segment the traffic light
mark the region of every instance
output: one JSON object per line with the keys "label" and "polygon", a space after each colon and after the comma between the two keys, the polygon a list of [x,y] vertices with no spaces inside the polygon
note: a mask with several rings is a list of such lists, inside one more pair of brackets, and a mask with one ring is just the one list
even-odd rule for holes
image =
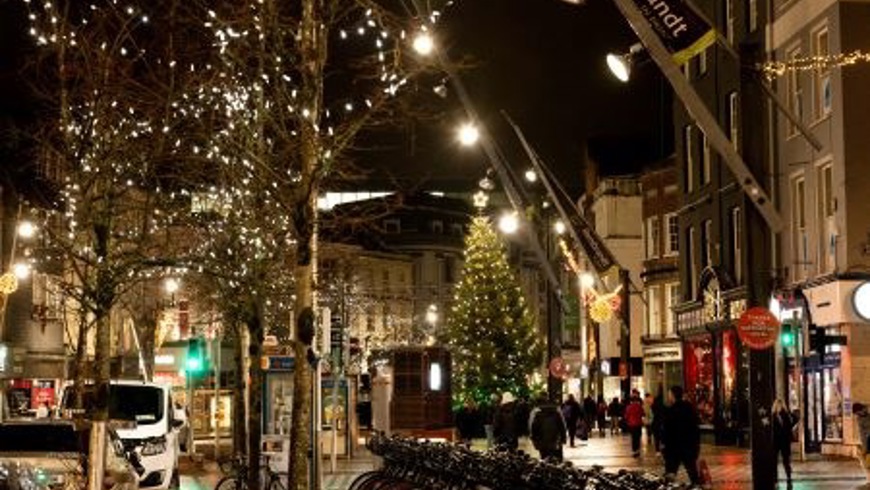
{"label": "traffic light", "polygon": [[792,325],[788,323],[783,323],[780,335],[780,341],[784,349],[785,348],[789,348],[795,345],[796,335],[796,328]]}
{"label": "traffic light", "polygon": [[206,345],[204,337],[192,337],[188,339],[187,356],[185,366],[187,373],[194,375],[201,374],[206,371],[207,366],[206,351]]}

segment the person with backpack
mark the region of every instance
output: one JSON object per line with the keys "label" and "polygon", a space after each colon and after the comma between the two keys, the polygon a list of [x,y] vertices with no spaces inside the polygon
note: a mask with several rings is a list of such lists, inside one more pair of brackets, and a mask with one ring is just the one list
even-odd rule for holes
{"label": "person with backpack", "polygon": [[531,412],[530,437],[534,446],[539,452],[541,459],[554,459],[560,462],[563,458],[563,452],[562,447],[565,443],[568,430],[562,414],[555,404],[550,403],[544,396],[538,400],[538,407]]}
{"label": "person with backpack", "polygon": [[631,436],[631,441],[632,455],[637,458],[641,453],[640,448],[643,425],[644,425],[644,408],[637,390],[633,390],[624,414],[625,423],[627,430]]}

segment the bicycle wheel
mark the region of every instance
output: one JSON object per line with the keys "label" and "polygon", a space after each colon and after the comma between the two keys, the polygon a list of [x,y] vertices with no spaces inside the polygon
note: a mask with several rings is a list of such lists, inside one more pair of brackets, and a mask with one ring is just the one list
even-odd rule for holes
{"label": "bicycle wheel", "polygon": [[238,476],[233,475],[221,478],[215,486],[214,490],[246,490],[247,487],[245,479]]}

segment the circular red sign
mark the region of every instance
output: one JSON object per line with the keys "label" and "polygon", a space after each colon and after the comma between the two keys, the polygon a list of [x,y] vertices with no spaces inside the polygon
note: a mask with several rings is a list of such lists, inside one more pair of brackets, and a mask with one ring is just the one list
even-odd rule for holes
{"label": "circular red sign", "polygon": [[552,376],[556,378],[567,379],[569,372],[569,367],[560,356],[552,359],[549,365],[549,369]]}
{"label": "circular red sign", "polygon": [[780,322],[769,310],[763,307],[753,307],[743,313],[740,318],[737,324],[737,330],[740,340],[751,349],[760,350],[766,349],[772,347],[776,342],[780,329]]}

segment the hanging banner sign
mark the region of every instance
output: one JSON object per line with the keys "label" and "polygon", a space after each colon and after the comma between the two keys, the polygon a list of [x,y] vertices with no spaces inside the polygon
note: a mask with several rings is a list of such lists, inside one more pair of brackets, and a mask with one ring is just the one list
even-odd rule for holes
{"label": "hanging banner sign", "polygon": [[709,24],[690,7],[681,0],[632,0],[658,35],[660,39],[670,52],[676,64],[682,65],[714,43],[716,39],[716,32]]}

